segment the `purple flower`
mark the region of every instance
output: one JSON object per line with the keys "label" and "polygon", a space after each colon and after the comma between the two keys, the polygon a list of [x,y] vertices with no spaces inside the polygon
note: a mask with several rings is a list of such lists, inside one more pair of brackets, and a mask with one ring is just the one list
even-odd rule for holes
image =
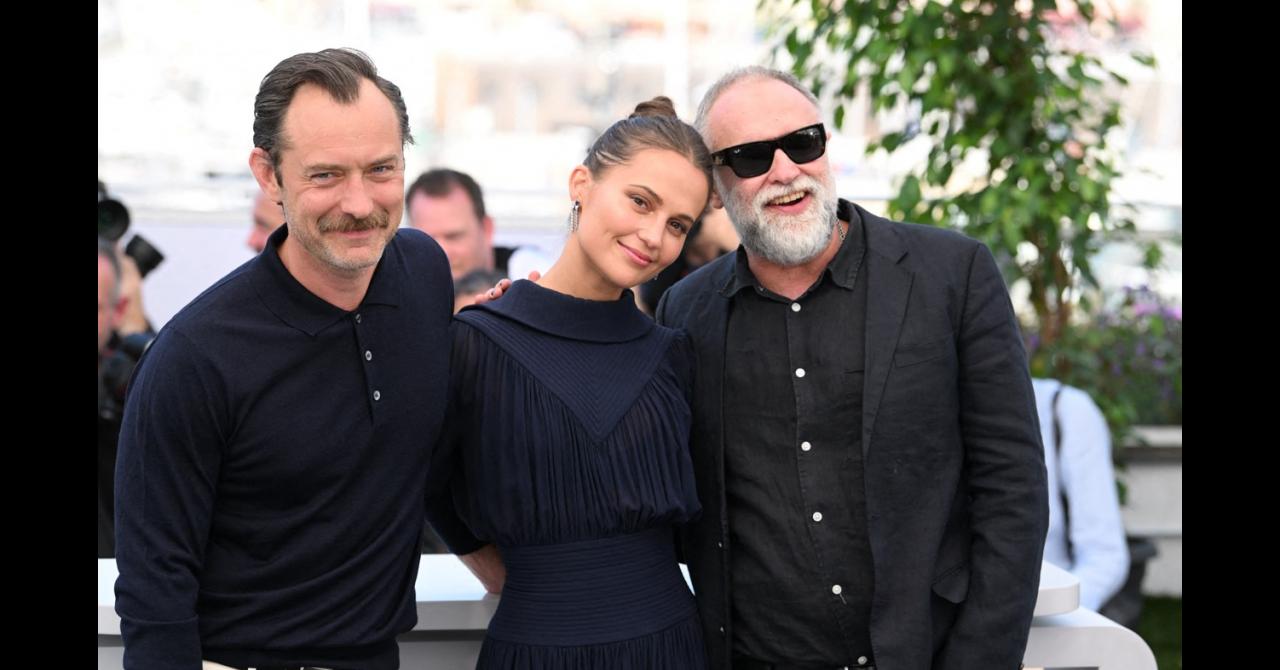
{"label": "purple flower", "polygon": [[1135,303],[1133,306],[1133,315],[1139,317],[1157,314],[1161,312],[1159,305],[1157,304],[1142,302],[1144,303]]}

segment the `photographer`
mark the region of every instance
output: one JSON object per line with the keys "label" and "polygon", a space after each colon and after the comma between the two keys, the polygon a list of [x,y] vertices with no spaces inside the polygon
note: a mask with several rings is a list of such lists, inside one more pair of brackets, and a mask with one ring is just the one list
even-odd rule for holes
{"label": "photographer", "polygon": [[142,282],[164,259],[164,255],[140,235],[135,234],[126,244],[120,245],[129,228],[131,219],[129,211],[123,203],[110,196],[104,183],[98,180],[98,237],[123,249],[123,255],[117,251],[119,285],[119,293],[126,301],[123,314],[116,322],[116,329],[122,336],[143,333],[154,335],[154,330],[144,312],[141,291]]}
{"label": "photographer", "polygon": [[114,490],[113,481],[117,445],[126,387],[134,367],[155,334],[142,310],[141,291],[142,278],[163,260],[163,255],[136,234],[127,246],[125,254],[120,254],[116,243],[128,229],[130,215],[124,205],[108,196],[104,185],[99,180],[98,187],[98,472],[98,558],[114,557]]}
{"label": "photographer", "polygon": [[119,425],[120,408],[104,374],[111,370],[104,369],[104,361],[113,361],[107,368],[115,368],[113,350],[108,346],[118,339],[117,325],[124,315],[126,301],[121,296],[121,268],[112,243],[99,238],[98,243],[98,511],[98,558],[110,557],[114,554],[113,521],[113,474]]}

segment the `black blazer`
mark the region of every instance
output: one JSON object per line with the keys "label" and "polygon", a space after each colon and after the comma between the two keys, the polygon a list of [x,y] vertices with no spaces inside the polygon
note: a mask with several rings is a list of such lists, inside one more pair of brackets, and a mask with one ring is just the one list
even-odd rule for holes
{"label": "black blazer", "polygon": [[[864,269],[868,290],[862,442],[869,532],[875,578],[870,635],[878,670],[1018,668],[1025,649],[1035,603],[1048,520],[1045,464],[1027,361],[1007,291],[990,251],[981,243],[949,230],[889,221],[853,205],[866,228],[867,249]],[[713,668],[729,668],[731,659],[730,547],[725,494],[723,405],[734,401],[723,393],[726,327],[732,303],[725,291],[734,270],[734,254],[727,254],[674,285],[665,295],[655,317],[662,324],[687,330],[697,354],[691,446],[703,515],[684,533],[683,547],[693,581]]]}

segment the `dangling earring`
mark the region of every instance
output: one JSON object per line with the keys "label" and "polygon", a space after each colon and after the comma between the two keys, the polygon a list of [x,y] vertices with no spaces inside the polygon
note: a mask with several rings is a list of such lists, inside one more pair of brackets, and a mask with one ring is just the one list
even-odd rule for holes
{"label": "dangling earring", "polygon": [[571,233],[576,233],[578,229],[581,208],[580,201],[575,200],[571,209],[569,217],[570,229]]}

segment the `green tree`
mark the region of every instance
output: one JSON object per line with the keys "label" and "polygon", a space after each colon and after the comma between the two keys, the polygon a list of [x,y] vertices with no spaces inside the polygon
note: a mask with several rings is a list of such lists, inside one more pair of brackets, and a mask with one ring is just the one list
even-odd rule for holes
{"label": "green tree", "polygon": [[[873,112],[904,107],[913,121],[872,141],[867,152],[896,150],[921,134],[929,141],[928,159],[904,177],[889,207],[890,217],[956,227],[988,244],[1003,260],[1010,283],[1026,280],[1040,344],[1050,348],[1071,324],[1074,305],[1086,298],[1079,289],[1098,286],[1089,261],[1104,242],[1133,236],[1132,211],[1113,202],[1111,190],[1121,171],[1108,136],[1122,123],[1117,93],[1129,82],[1094,55],[1070,48],[1052,33],[1103,27],[1090,0],[1072,3],[1069,16],[1052,0],[969,0],[956,2],[877,0],[761,0],[760,9],[781,39],[777,50],[791,54],[793,72],[820,96],[829,91],[835,96],[835,126],[842,127],[847,106],[860,90],[868,95]],[[955,169],[968,159],[986,166],[976,179]],[[1149,267],[1160,261],[1154,242],[1146,250]],[[1143,65],[1155,65],[1150,56],[1131,55]]]}

